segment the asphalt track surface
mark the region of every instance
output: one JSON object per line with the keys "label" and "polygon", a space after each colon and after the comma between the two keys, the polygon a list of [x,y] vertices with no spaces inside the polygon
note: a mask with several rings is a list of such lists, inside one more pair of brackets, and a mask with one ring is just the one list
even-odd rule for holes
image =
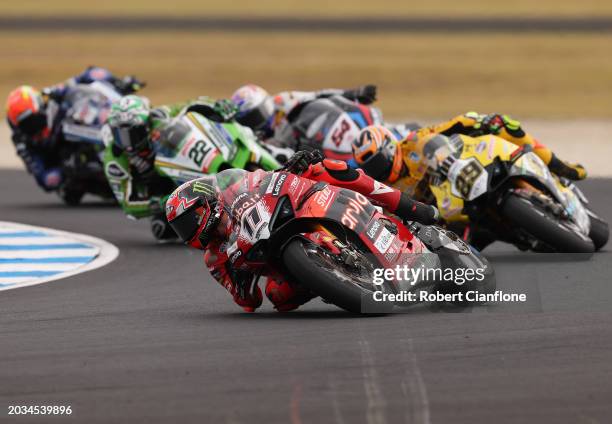
{"label": "asphalt track surface", "polygon": [[[317,300],[289,314],[274,313],[267,303],[257,314],[244,314],[205,271],[199,253],[177,245],[153,244],[146,222],[127,221],[118,209],[94,203],[67,209],[52,195],[42,194],[22,171],[0,171],[0,218],[89,234],[109,241],[122,249],[118,259],[104,268],[52,283],[0,293],[0,422],[171,423],[471,423],[606,423],[612,415],[612,290],[609,267],[612,258],[609,249],[588,261],[571,261],[520,253],[509,246],[494,246],[490,253],[501,289],[527,292],[528,302],[515,307],[496,306],[475,308],[469,313],[433,312],[426,308],[415,308],[412,313],[368,318],[353,316]],[[594,206],[608,221],[612,218],[612,180],[595,180],[581,184]],[[7,405],[72,405],[72,417],[7,417]]]}
{"label": "asphalt track surface", "polygon": [[18,30],[31,32],[65,31],[141,31],[145,30],[166,31],[186,30],[191,31],[284,31],[374,32],[449,32],[453,33],[462,32],[474,33],[485,32],[558,32],[562,31],[583,32],[612,32],[612,18],[606,17],[564,18],[496,17],[468,18],[432,18],[424,17],[406,18],[402,17],[322,18],[271,17],[232,17],[226,16],[194,17],[167,17],[162,16],[132,17],[99,16],[43,17],[14,16],[16,17],[0,17],[0,28],[6,30]]}

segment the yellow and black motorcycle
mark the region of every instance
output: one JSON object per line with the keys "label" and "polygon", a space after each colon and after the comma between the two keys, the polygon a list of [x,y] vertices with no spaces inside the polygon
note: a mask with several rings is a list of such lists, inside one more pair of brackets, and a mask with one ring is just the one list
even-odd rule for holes
{"label": "yellow and black motorcycle", "polygon": [[590,253],[603,247],[607,242],[609,235],[608,224],[591,210],[587,199],[576,185],[551,173],[543,161],[531,150],[530,146],[519,147],[501,138],[491,135],[472,137],[464,135],[443,136],[433,135],[413,143],[406,162],[412,179],[422,182],[418,186],[437,206],[443,219],[451,229],[462,232],[465,240],[481,250],[495,240],[507,241],[522,250],[530,250],[542,252]]}

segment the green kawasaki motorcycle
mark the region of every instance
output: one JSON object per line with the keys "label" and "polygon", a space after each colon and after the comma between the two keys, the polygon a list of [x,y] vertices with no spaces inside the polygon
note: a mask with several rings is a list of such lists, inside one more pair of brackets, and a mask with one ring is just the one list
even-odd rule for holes
{"label": "green kawasaki motorcycle", "polygon": [[229,168],[237,168],[251,171],[256,169],[273,170],[280,168],[280,164],[258,143],[257,139],[251,130],[234,122],[224,123],[214,122],[195,112],[189,112],[173,120],[172,124],[157,130],[159,134],[154,133],[153,137],[159,137],[155,162],[155,167],[160,174],[173,180],[177,186],[192,179],[200,177],[204,174],[213,174]]}
{"label": "green kawasaki motorcycle", "polygon": [[155,176],[143,184],[130,170],[127,156],[123,154],[116,157],[112,152],[113,136],[107,132],[107,147],[104,160],[106,176],[115,196],[127,215],[134,218],[152,217],[152,232],[158,240],[174,239],[176,236],[165,220],[164,205],[166,198],[177,187],[183,183],[207,174],[214,174],[226,169],[237,168],[250,171],[260,169],[268,171],[282,167],[273,156],[260,145],[252,130],[233,121],[219,122],[209,119],[197,111],[197,107],[189,107],[187,111],[154,127],[151,132],[152,144],[155,150]]}

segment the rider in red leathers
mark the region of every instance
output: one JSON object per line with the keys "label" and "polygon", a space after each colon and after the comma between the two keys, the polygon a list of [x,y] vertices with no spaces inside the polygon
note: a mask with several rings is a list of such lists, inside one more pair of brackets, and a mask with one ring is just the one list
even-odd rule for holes
{"label": "rider in red leathers", "polygon": [[[230,292],[235,302],[247,312],[252,312],[262,304],[263,295],[257,284],[256,277],[251,271],[232,267],[232,255],[230,239],[235,230],[228,215],[225,211],[217,179],[223,175],[224,171],[214,176],[206,176],[186,183],[175,190],[166,203],[166,210],[168,221],[179,237],[191,246],[205,251],[204,256],[205,262],[213,277]],[[428,225],[438,220],[438,212],[436,208],[415,201],[400,191],[385,185],[369,177],[361,171],[348,167],[345,162],[327,159],[321,160],[321,156],[316,152],[300,152],[295,154],[280,173],[293,173],[310,185],[320,182],[361,193],[373,203],[383,207],[403,219],[419,221]],[[294,310],[314,297],[312,293],[290,281],[283,281],[268,275],[265,291],[266,295],[278,311],[287,311]],[[235,185],[247,182],[249,190],[255,190],[271,172],[256,171],[244,173],[243,179],[225,190],[231,190]]]}

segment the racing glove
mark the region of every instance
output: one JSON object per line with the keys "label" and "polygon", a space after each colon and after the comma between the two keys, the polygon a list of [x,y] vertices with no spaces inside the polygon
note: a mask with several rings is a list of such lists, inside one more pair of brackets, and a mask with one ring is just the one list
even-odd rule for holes
{"label": "racing glove", "polygon": [[27,170],[31,173],[36,176],[40,175],[44,172],[44,168],[42,160],[32,155],[29,148],[31,144],[31,140],[26,135],[19,132],[15,131],[12,136],[12,140],[14,144],[16,151],[17,155],[21,158],[25,165]]}
{"label": "racing glove", "polygon": [[377,98],[377,86],[370,84],[353,89],[345,90],[344,95],[347,99],[354,100],[366,105],[373,103]]}
{"label": "racing glove", "polygon": [[140,80],[134,76],[126,76],[121,79],[114,82],[115,87],[124,95],[132,94],[140,90],[146,86],[146,83]]}
{"label": "racing glove", "polygon": [[229,99],[223,99],[215,101],[214,102],[208,98],[198,98],[198,100],[186,108],[185,113],[190,112],[198,113],[207,118],[217,122],[227,122],[233,120],[238,111],[237,105]]}
{"label": "racing glove", "polygon": [[228,99],[217,100],[214,104],[213,109],[218,115],[221,118],[222,122],[226,122],[232,120],[238,112],[238,108],[234,102]]}
{"label": "racing glove", "polygon": [[[244,275],[243,278],[231,278],[235,282],[230,291],[233,297],[234,302],[243,308],[244,311],[249,312],[254,312],[262,303],[263,298],[261,289],[259,287],[256,280],[250,275]],[[239,271],[235,273],[244,273],[244,271]]]}
{"label": "racing glove", "polygon": [[63,101],[67,88],[65,84],[61,83],[50,87],[43,88],[42,91],[43,96],[50,100],[52,100],[59,104]]}
{"label": "racing glove", "polygon": [[504,118],[500,115],[494,113],[486,115],[480,115],[474,112],[471,112],[465,115],[477,121],[474,125],[474,128],[485,134],[491,134],[496,135],[500,133],[505,126]]}
{"label": "racing glove", "polygon": [[281,170],[295,174],[300,175],[308,169],[310,165],[316,163],[321,162],[324,158],[323,154],[318,150],[312,150],[310,151],[302,150],[297,152],[292,156],[288,159],[285,165]]}
{"label": "racing glove", "polygon": [[394,213],[405,221],[415,221],[427,225],[431,225],[437,223],[440,217],[438,209],[435,206],[422,203],[413,199],[405,193],[402,193],[400,199],[397,209]]}

